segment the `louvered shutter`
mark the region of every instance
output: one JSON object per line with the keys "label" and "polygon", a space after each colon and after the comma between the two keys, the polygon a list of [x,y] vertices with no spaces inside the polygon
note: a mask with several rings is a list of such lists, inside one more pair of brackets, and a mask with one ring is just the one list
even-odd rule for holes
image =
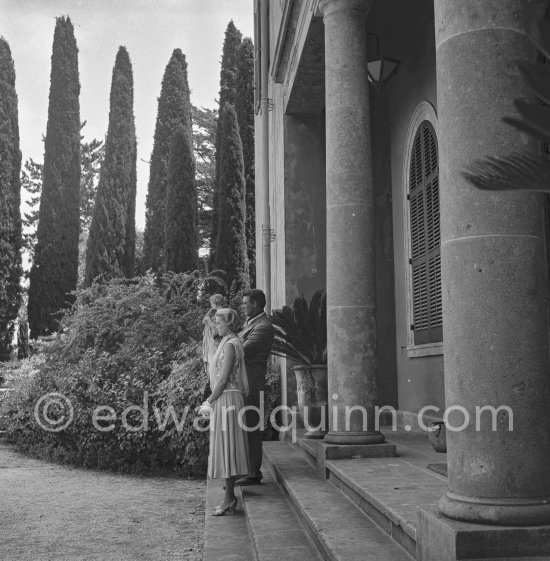
{"label": "louvered shutter", "polygon": [[409,197],[410,204],[411,254],[410,264],[412,271],[413,320],[414,340],[415,345],[442,341],[442,306],[441,283],[440,241],[439,182],[438,153],[435,132],[430,122],[424,121],[420,126],[414,139],[411,158],[409,181],[410,190]]}

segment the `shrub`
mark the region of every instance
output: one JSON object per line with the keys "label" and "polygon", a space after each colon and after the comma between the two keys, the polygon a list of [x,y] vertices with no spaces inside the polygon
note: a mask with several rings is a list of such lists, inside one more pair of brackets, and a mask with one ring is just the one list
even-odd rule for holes
{"label": "shrub", "polygon": [[[48,341],[34,341],[33,354],[29,359],[7,363],[0,370],[0,375],[13,390],[4,397],[0,405],[0,421],[8,441],[38,457],[63,463],[135,473],[168,472],[187,476],[204,475],[208,456],[208,425],[196,419],[195,411],[209,393],[201,355],[202,319],[209,305],[208,296],[202,289],[206,280],[196,273],[166,275],[158,279],[152,276],[131,280],[119,279],[78,291],[74,308],[61,321],[62,330]],[[35,417],[35,407],[40,397],[53,392],[60,393],[68,399],[73,409],[72,422],[61,432],[49,432],[40,426]],[[279,404],[280,378],[278,365],[270,365],[267,374],[264,440],[278,439],[278,434],[269,421],[272,410]],[[107,411],[103,409],[96,424],[105,430],[98,430],[93,424],[93,416],[98,407],[111,407],[117,417],[112,420],[101,420]],[[49,418],[61,421],[69,409],[52,405],[48,410]],[[230,305],[239,310],[242,294],[229,291]],[[123,410],[128,411],[127,426],[144,429],[134,431],[126,429],[122,421]]]}
{"label": "shrub", "polygon": [[[166,275],[158,279],[148,276],[130,281],[118,279],[77,292],[75,306],[61,321],[61,330],[54,340],[44,346],[41,360],[34,357],[28,362],[22,361],[19,371],[34,365],[32,375],[22,376],[13,384],[15,389],[3,400],[0,411],[7,423],[7,440],[40,457],[67,463],[132,472],[156,472],[160,469],[187,475],[204,474],[208,450],[208,434],[194,429],[195,408],[206,398],[207,380],[198,350],[202,329],[201,321],[208,306],[207,296],[200,291],[205,281],[197,272],[192,274]],[[73,420],[64,431],[50,432],[41,428],[33,415],[38,398],[50,392],[60,392],[73,406]],[[98,420],[97,424],[107,430],[98,430],[93,423],[93,414],[99,406],[112,408],[116,416],[114,420]],[[55,420],[68,412],[66,408],[51,406],[48,415]],[[128,410],[127,423],[130,427],[143,426],[146,430],[129,430],[123,425],[121,413]],[[185,422],[176,427],[174,412],[180,422],[186,411]]]}

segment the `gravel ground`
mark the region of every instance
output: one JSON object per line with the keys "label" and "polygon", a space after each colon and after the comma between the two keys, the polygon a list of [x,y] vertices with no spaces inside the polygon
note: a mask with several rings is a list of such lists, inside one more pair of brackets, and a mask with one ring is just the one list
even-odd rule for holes
{"label": "gravel ground", "polygon": [[146,477],[116,474],[58,465],[32,458],[17,452],[13,446],[0,442],[0,560],[5,561],[119,561],[142,560],[198,561],[202,558],[205,494],[205,481],[164,477]]}

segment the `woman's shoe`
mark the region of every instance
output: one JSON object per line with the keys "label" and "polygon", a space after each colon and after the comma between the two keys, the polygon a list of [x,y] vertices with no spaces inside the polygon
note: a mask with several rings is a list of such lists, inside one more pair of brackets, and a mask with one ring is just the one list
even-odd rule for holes
{"label": "woman's shoe", "polygon": [[212,516],[223,516],[226,512],[231,511],[234,515],[236,510],[237,504],[237,498],[235,498],[233,502],[228,506],[224,508],[220,507],[222,506],[217,506],[212,514]]}
{"label": "woman's shoe", "polygon": [[241,486],[260,485],[262,480],[258,477],[256,477],[247,476],[237,480],[235,483],[236,486]]}

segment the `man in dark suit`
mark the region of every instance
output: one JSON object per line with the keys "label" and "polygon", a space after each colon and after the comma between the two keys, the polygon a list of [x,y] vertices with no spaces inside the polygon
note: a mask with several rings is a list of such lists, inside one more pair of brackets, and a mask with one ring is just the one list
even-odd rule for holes
{"label": "man in dark suit", "polygon": [[[274,339],[274,327],[264,311],[266,300],[265,294],[260,289],[253,289],[246,292],[243,297],[243,310],[247,318],[246,322],[239,336],[243,342],[245,361],[249,386],[249,394],[245,401],[245,406],[253,406],[258,409],[246,410],[245,415],[245,421],[248,428],[258,427],[260,421],[258,410],[260,406],[260,398],[266,387],[266,379],[267,363]],[[236,485],[255,485],[261,483],[262,475],[261,469],[262,459],[262,446],[263,434],[261,427],[247,432],[249,449],[250,465],[250,474],[246,477],[237,480]]]}

